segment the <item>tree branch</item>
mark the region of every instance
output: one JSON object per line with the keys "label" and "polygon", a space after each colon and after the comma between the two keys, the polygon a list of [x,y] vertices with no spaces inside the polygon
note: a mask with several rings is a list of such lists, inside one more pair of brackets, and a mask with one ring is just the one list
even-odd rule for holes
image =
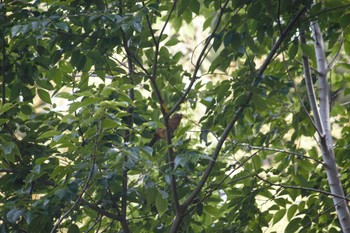
{"label": "tree branch", "polygon": [[[315,92],[313,85],[310,69],[308,58],[304,53],[302,50],[302,61],[303,65],[304,77],[306,85],[309,101],[313,114],[316,130],[318,134],[322,137],[324,136],[324,129],[322,124],[321,121],[320,113],[317,106]],[[301,44],[306,45],[306,43],[305,34],[303,29],[300,29],[300,38]]]}
{"label": "tree branch", "polygon": [[[252,98],[253,94],[252,92],[249,92],[246,98],[246,101],[241,105],[233,116],[230,122],[226,127],[219,140],[212,155],[212,159],[209,163],[203,175],[195,188],[187,198],[181,206],[181,213],[177,214],[170,230],[171,233],[175,233],[177,230],[182,220],[184,212],[192,202],[197,196],[206,182],[216,162],[217,158],[226,139],[229,133],[236,122]],[[278,49],[282,43],[289,33],[294,27],[299,18],[303,15],[306,10],[306,7],[303,7],[294,17],[285,28],[282,33],[280,37],[274,45],[264,62],[259,69],[257,73],[257,77],[262,76],[268,65],[272,60]],[[227,6],[228,1],[226,1],[224,6]],[[178,106],[180,103],[178,101]]]}
{"label": "tree branch", "polygon": [[6,102],[6,46],[5,35],[2,35],[2,45],[1,43],[2,51],[2,104],[3,106]]}
{"label": "tree branch", "polygon": [[106,211],[98,206],[91,203],[86,200],[87,199],[81,198],[80,203],[94,210],[101,215],[102,215],[115,220],[120,221],[122,220],[121,216],[111,213],[107,211]]}
{"label": "tree branch", "polygon": [[350,201],[350,199],[349,199],[345,197],[340,196],[333,194],[333,193],[318,189],[308,187],[296,186],[282,184],[278,183],[274,183],[268,180],[263,178],[258,175],[256,175],[254,176],[261,180],[271,185],[272,186],[276,186],[288,189],[294,189],[310,191],[319,193],[324,194],[328,196],[341,198],[342,199],[346,201]]}
{"label": "tree branch", "polygon": [[[339,176],[337,165],[335,159],[333,146],[332,139],[330,121],[330,113],[329,90],[327,76],[327,66],[324,46],[323,39],[321,31],[317,22],[313,22],[311,26],[313,34],[314,45],[316,54],[316,58],[318,70],[319,88],[320,113],[321,119],[321,123],[324,129],[324,136],[320,138],[320,144],[327,177],[331,192],[332,193],[337,196],[333,196],[333,204],[335,205],[339,221],[343,232],[348,233],[350,232],[350,215],[348,206],[346,201],[343,200],[344,196],[344,192]],[[342,197],[343,198],[336,197],[338,196]]]}
{"label": "tree branch", "polygon": [[177,0],[174,0],[171,9],[165,22],[160,33],[158,40],[156,38],[153,31],[150,19],[147,14],[146,17],[147,22],[151,35],[155,48],[153,65],[152,66],[152,72],[150,77],[150,81],[152,86],[152,88],[156,95],[160,105],[160,109],[164,118],[164,121],[166,129],[166,140],[168,147],[168,159],[169,167],[171,175],[171,189],[176,212],[178,212],[180,207],[178,195],[177,190],[177,184],[175,175],[171,173],[174,169],[174,154],[173,149],[171,146],[172,142],[171,141],[169,122],[171,112],[168,113],[167,109],[165,108],[165,104],[157,84],[156,81],[158,61],[159,49],[159,45],[164,31],[176,6]]}
{"label": "tree branch", "polygon": [[170,114],[174,113],[181,103],[183,103],[187,96],[191,90],[194,84],[197,79],[197,74],[204,59],[206,54],[207,50],[211,43],[211,40],[214,38],[219,27],[225,10],[226,10],[227,6],[230,1],[226,0],[224,4],[220,9],[217,22],[216,23],[213,30],[209,36],[206,40],[205,44],[198,57],[195,65],[195,69],[192,75],[191,80],[188,86],[185,90],[183,94],[175,104],[169,112],[169,114]]}
{"label": "tree branch", "polygon": [[99,137],[99,135],[101,131],[101,127],[99,124],[97,127],[97,132],[95,142],[95,150],[92,155],[92,158],[91,165],[87,180],[84,187],[83,188],[80,195],[78,197],[74,203],[58,220],[55,224],[51,231],[51,233],[57,232],[56,231],[57,229],[63,220],[77,207],[82,198],[89,186],[90,181],[93,175],[95,166],[96,155],[95,153],[97,149],[97,141]]}

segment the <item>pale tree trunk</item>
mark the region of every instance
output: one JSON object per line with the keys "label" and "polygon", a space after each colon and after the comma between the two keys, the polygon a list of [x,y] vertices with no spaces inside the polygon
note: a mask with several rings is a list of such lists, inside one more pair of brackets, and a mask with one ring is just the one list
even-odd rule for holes
{"label": "pale tree trunk", "polygon": [[[322,34],[318,25],[317,22],[313,22],[311,26],[313,34],[314,44],[316,55],[318,75],[319,91],[319,110],[315,101],[309,97],[315,96],[313,87],[308,86],[312,85],[309,65],[307,57],[303,55],[303,63],[304,71],[309,99],[313,114],[317,131],[319,135],[320,139],[319,141],[323,159],[324,166],[330,188],[331,193],[334,194],[333,201],[338,217],[343,233],[350,233],[350,216],[349,211],[340,179],[335,159],[331,134],[330,117],[330,111],[329,88],[327,77],[327,65],[326,61],[323,41]],[[301,43],[305,43],[305,38],[303,38],[303,33],[301,33]]]}

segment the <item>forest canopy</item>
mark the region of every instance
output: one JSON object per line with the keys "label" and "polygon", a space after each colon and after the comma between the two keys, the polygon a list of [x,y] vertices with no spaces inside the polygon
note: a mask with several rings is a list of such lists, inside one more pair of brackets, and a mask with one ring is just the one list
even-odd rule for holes
{"label": "forest canopy", "polygon": [[1,82],[0,131],[0,232],[286,232],[350,232],[349,196],[350,188],[349,170],[350,166],[350,113],[350,0],[312,0],[174,0],[170,1],[52,0],[40,1],[0,0],[0,77]]}

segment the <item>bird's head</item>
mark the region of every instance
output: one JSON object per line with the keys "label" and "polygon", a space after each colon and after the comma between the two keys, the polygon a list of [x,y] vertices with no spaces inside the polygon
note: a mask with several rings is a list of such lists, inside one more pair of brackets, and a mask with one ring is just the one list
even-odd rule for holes
{"label": "bird's head", "polygon": [[181,120],[182,119],[184,115],[179,113],[177,113],[173,115],[172,118],[172,119],[176,119]]}

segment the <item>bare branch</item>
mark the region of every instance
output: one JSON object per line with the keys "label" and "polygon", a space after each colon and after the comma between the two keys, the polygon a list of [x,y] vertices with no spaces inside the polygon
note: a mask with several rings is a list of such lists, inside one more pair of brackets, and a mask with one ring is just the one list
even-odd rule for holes
{"label": "bare branch", "polygon": [[[312,110],[315,123],[316,130],[320,137],[323,137],[325,133],[324,130],[323,123],[322,125],[320,113],[317,106],[316,99],[315,91],[313,85],[310,69],[308,57],[302,51],[302,59],[304,75],[308,96],[310,105]],[[300,38],[301,44],[306,45],[305,33],[301,28],[300,34]]]}
{"label": "bare branch", "polygon": [[294,189],[305,190],[319,193],[324,194],[328,196],[341,198],[342,199],[348,201],[350,201],[350,199],[349,199],[345,197],[340,196],[333,194],[333,193],[318,189],[308,187],[296,186],[287,185],[278,183],[274,183],[266,179],[265,179],[258,175],[254,176],[261,180],[267,183],[268,183],[273,186],[277,186],[288,189]]}

